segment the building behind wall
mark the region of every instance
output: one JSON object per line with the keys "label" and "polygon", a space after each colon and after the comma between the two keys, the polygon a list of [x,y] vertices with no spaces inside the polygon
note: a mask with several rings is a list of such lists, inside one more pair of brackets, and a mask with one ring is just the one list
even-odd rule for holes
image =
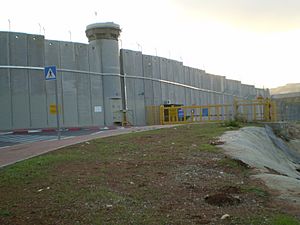
{"label": "building behind wall", "polygon": [[48,40],[44,40],[45,36],[11,32],[0,32],[0,126],[0,130],[48,128],[56,127],[56,115],[50,113],[50,106],[55,104],[55,81],[45,81],[43,67],[53,65],[57,66],[57,72],[58,93],[62,127],[88,127],[92,126],[99,127],[119,125],[122,120],[122,110],[126,110],[129,122],[134,125],[146,125],[145,107],[167,103],[190,105],[220,104],[231,103],[235,97],[242,98],[254,98],[258,95],[265,97],[269,96],[268,90],[258,89],[250,85],[243,85],[240,81],[229,80],[224,77],[211,74],[199,69],[184,66],[182,62],[155,56],[145,55],[141,52],[123,49],[119,52],[118,41],[120,30],[119,25],[112,23],[98,23],[87,26],[86,34],[90,44]]}

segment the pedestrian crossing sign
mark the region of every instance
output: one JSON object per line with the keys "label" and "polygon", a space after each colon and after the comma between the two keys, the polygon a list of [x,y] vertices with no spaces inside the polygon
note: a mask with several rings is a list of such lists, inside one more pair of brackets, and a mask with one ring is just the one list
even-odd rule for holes
{"label": "pedestrian crossing sign", "polygon": [[56,66],[47,66],[49,67],[45,67],[44,70],[45,79],[48,80],[56,80]]}

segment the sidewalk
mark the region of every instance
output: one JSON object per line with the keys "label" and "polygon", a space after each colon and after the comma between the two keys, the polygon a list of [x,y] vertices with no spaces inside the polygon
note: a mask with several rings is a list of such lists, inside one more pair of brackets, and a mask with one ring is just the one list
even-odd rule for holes
{"label": "sidewalk", "polygon": [[156,126],[133,127],[121,129],[103,131],[88,135],[79,136],[61,140],[55,140],[45,141],[30,143],[15,145],[10,147],[6,147],[0,150],[0,168],[24,160],[46,153],[52,151],[68,146],[87,141],[94,139],[101,138],[123,134],[134,132],[138,132],[157,129],[173,127],[175,125],[154,125]]}

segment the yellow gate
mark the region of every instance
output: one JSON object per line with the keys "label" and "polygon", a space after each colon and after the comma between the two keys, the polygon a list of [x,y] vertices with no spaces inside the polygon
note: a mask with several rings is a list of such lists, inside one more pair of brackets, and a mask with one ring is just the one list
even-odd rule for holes
{"label": "yellow gate", "polygon": [[268,122],[272,121],[276,121],[276,106],[275,102],[267,98],[266,99],[260,98],[262,99],[250,100],[236,100],[234,101],[235,113],[235,119],[241,120],[244,121],[264,121]]}
{"label": "yellow gate", "polygon": [[199,122],[219,122],[221,121],[238,119],[239,120],[252,122],[255,121],[276,121],[276,107],[275,102],[271,101],[268,99],[259,99],[255,100],[235,100],[233,104],[219,104],[199,106],[195,105],[189,106],[170,105],[152,106],[146,106],[147,122],[148,125],[157,124],[181,124]]}

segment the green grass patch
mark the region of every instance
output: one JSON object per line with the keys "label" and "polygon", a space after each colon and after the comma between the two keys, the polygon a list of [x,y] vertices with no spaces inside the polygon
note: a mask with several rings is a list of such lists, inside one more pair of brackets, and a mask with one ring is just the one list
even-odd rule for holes
{"label": "green grass patch", "polygon": [[0,210],[0,217],[7,217],[12,215],[12,214],[9,210],[1,209]]}
{"label": "green grass patch", "polygon": [[300,221],[295,218],[288,215],[282,214],[278,214],[280,215],[277,215],[271,219],[271,224],[276,225],[300,225]]}
{"label": "green grass patch", "polygon": [[199,146],[199,150],[203,151],[207,151],[216,153],[221,151],[219,147],[218,149],[217,147],[210,144],[202,144]]}
{"label": "green grass patch", "polygon": [[260,197],[269,197],[269,193],[261,188],[260,187],[248,186],[249,187],[245,186],[243,188],[242,186],[242,191],[247,192],[253,193]]}
{"label": "green grass patch", "polygon": [[8,166],[4,168],[0,169],[0,184],[17,183],[29,181],[47,176],[47,174],[55,165],[62,164],[74,161],[84,160],[85,158],[84,154],[79,150],[70,149],[69,151],[58,151],[39,156]]}
{"label": "green grass patch", "polygon": [[246,171],[249,170],[249,166],[241,161],[239,160],[226,157],[226,158],[223,159],[218,162],[219,164],[219,165],[228,167],[234,169],[238,169],[242,171]]}
{"label": "green grass patch", "polygon": [[293,217],[289,215],[283,214],[268,215],[270,214],[262,216],[263,215],[255,216],[251,216],[248,218],[235,218],[233,222],[235,223],[233,224],[238,224],[245,225],[243,224],[259,225],[263,224],[268,225],[300,225],[300,221]]}
{"label": "green grass patch", "polygon": [[228,120],[223,123],[222,124],[223,127],[229,127],[240,128],[241,126],[241,122],[240,122],[236,120]]}

